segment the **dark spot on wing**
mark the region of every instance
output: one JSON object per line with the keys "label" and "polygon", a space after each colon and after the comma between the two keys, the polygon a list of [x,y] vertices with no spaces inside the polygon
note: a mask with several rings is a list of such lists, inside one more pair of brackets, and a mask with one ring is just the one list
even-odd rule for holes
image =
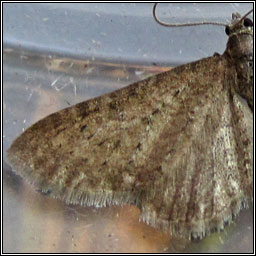
{"label": "dark spot on wing", "polygon": [[106,141],[107,140],[104,140],[102,141],[96,145],[100,146],[103,145]]}
{"label": "dark spot on wing", "polygon": [[67,127],[61,127],[63,128],[58,128],[60,129],[56,128],[56,132],[55,136],[56,136],[65,130]]}
{"label": "dark spot on wing", "polygon": [[136,147],[137,150],[141,150],[142,143],[141,145],[140,141]]}
{"label": "dark spot on wing", "polygon": [[87,139],[90,140],[94,135],[95,134],[90,134],[92,135],[89,135]]}
{"label": "dark spot on wing", "polygon": [[113,110],[118,110],[118,105],[117,101],[113,100],[113,101],[109,103],[109,108]]}
{"label": "dark spot on wing", "polygon": [[181,91],[177,90],[174,95],[175,98],[179,93]]}
{"label": "dark spot on wing", "polygon": [[82,119],[86,118],[87,116],[97,112],[100,110],[98,105],[96,103],[95,106],[89,106],[88,102],[83,102],[81,103],[76,105],[76,110],[77,108],[78,115],[82,117]]}
{"label": "dark spot on wing", "polygon": [[80,128],[80,132],[83,132],[87,127],[86,123],[85,125],[84,125]]}
{"label": "dark spot on wing", "polygon": [[160,110],[159,109],[155,109],[152,113],[152,115],[154,115],[158,113],[159,113]]}

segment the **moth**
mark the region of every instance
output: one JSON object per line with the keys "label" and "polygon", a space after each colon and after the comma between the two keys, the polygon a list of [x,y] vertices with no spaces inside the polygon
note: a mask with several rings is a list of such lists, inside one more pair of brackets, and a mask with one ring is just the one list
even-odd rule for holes
{"label": "moth", "polygon": [[[212,232],[222,230],[242,208],[248,206],[253,197],[253,22],[247,17],[252,11],[242,17],[237,14],[233,15],[232,23],[225,28],[229,37],[225,52],[184,65],[135,83],[116,91],[75,105],[50,115],[31,126],[14,141],[7,153],[8,161],[14,171],[43,192],[68,204],[76,204],[101,207],[111,205],[135,204],[141,211],[141,220],[170,234],[187,238],[202,238]],[[154,6],[154,17],[161,25],[168,25],[156,19]]]}

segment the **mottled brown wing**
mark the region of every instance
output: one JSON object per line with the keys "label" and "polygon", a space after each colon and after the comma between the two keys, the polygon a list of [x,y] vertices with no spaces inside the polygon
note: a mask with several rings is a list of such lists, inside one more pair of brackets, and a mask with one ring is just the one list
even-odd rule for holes
{"label": "mottled brown wing", "polygon": [[[217,56],[179,67],[114,92],[76,105],[53,114],[36,123],[15,140],[8,152],[8,161],[17,172],[31,183],[52,196],[74,204],[102,206],[109,204],[135,203],[142,211],[142,219],[151,224],[177,233],[208,232],[209,227],[217,228],[224,221],[230,219],[231,213],[235,213],[239,210],[241,202],[251,195],[252,173],[252,161],[250,157],[243,158],[243,149],[252,146],[247,137],[251,134],[238,114],[244,112],[237,108],[232,99],[231,89],[236,75],[223,56]],[[252,119],[250,111],[248,116],[250,124]]]}

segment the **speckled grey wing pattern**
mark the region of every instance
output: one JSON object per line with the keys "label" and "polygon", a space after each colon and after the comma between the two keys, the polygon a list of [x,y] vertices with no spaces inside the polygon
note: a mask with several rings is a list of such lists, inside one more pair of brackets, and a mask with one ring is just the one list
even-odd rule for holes
{"label": "speckled grey wing pattern", "polygon": [[197,233],[201,236],[213,228],[218,228],[238,212],[242,203],[252,196],[252,156],[246,156],[247,148],[252,146],[252,114],[247,106],[241,105],[235,93],[231,93],[236,74],[224,56],[218,56],[205,59],[173,69],[109,94],[81,103],[53,114],[36,123],[15,140],[8,152],[8,159],[14,170],[38,188],[52,196],[73,204],[101,206],[116,204],[136,204],[142,211],[142,220],[175,234],[188,235]]}

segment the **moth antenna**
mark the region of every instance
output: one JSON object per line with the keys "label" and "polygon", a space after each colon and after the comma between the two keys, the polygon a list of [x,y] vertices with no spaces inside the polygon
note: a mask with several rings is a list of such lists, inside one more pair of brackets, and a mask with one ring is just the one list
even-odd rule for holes
{"label": "moth antenna", "polygon": [[212,25],[225,26],[225,28],[228,24],[217,22],[204,22],[188,23],[180,23],[176,24],[168,23],[163,22],[157,18],[156,13],[156,7],[158,3],[155,3],[153,9],[153,16],[157,23],[159,23],[161,25],[168,27],[182,27],[189,26],[206,25]]}
{"label": "moth antenna", "polygon": [[253,12],[253,9],[252,9],[246,13],[240,20],[243,20],[244,19]]}

